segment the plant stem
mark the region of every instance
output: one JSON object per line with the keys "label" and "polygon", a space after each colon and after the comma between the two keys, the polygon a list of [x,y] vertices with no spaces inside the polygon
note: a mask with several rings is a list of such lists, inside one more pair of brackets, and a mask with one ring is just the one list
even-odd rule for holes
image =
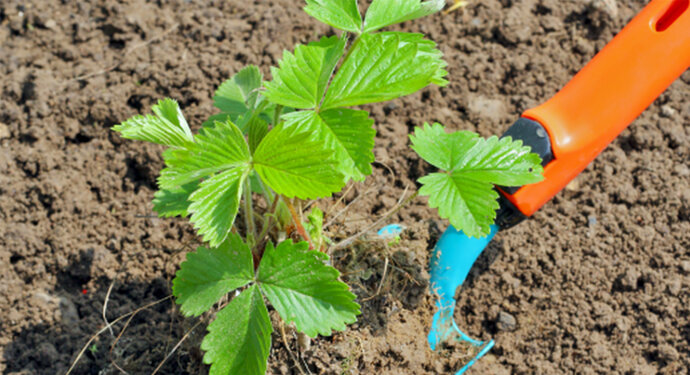
{"label": "plant stem", "polygon": [[283,108],[283,106],[279,104],[277,104],[274,111],[273,125],[274,127],[277,126],[280,119],[280,116],[282,112]]}
{"label": "plant stem", "polygon": [[352,52],[360,41],[361,35],[358,35],[351,45],[350,46],[344,57],[340,66],[342,67],[347,61],[350,56]]}
{"label": "plant stem", "polygon": [[[348,59],[354,48],[358,43],[360,39],[361,34],[356,37],[356,38],[350,46],[346,53],[345,52],[345,56],[340,64],[340,67],[342,67]],[[328,81],[326,88],[323,95],[318,104],[318,108],[316,109],[317,113],[321,111],[321,107],[332,82],[334,76],[332,73]]]}
{"label": "plant stem", "polygon": [[300,219],[292,203],[287,198],[283,196],[283,201],[286,203],[298,232],[302,237],[304,239],[309,243],[309,249],[313,251],[314,247],[312,241],[302,224]]}
{"label": "plant stem", "polygon": [[271,191],[271,189],[266,186],[263,182],[261,178],[260,177],[256,179],[261,187],[262,193],[266,202],[267,206],[270,202],[274,201],[275,194]]}
{"label": "plant stem", "polygon": [[275,213],[279,199],[276,195],[271,206],[271,207],[264,216],[264,221],[261,233],[256,241],[256,245],[254,250],[261,256],[263,255],[263,246],[265,236],[267,235],[273,224],[271,220]]}
{"label": "plant stem", "polygon": [[[252,237],[253,241],[256,241],[256,230],[254,220],[253,207],[252,209],[253,204],[251,188],[249,181],[249,179],[245,179],[244,194],[244,215],[248,241],[250,236]],[[253,246],[253,242],[252,244],[249,246]]]}

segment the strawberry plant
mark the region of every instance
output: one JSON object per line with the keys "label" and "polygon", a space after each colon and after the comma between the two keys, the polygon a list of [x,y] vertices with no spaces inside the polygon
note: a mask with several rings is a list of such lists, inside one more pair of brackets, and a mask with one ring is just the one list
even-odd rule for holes
{"label": "strawberry plant", "polygon": [[[152,205],[160,217],[187,216],[207,244],[188,254],[173,281],[173,293],[185,316],[198,316],[215,308],[219,308],[202,343],[205,363],[211,364],[211,374],[263,374],[266,369],[272,331],[266,299],[284,320],[308,336],[328,335],[355,321],[361,309],[347,285],[339,280],[339,272],[328,264],[327,239],[322,233],[323,213],[316,208],[302,213],[302,201],[328,197],[342,189],[350,180],[361,181],[372,172],[375,131],[369,113],[348,107],[394,99],[415,92],[431,84],[446,86],[446,65],[435,43],[416,33],[380,31],[384,27],[429,15],[441,9],[446,0],[373,0],[363,19],[356,0],[306,0],[305,12],[343,32],[294,48],[294,52],[285,52],[278,67],[271,68],[272,80],[265,83],[258,67],[248,66],[218,87],[213,102],[220,112],[209,117],[194,135],[176,100],[164,99],[152,107],[153,114],[134,117],[112,128],[124,137],[164,145],[165,168],[161,171]],[[445,171],[422,178],[422,193],[430,196],[430,205],[442,207],[439,213],[457,227],[477,236],[485,232],[497,206],[492,183],[515,184],[534,181],[540,172],[539,161],[528,149],[509,139],[484,140],[469,132],[446,134],[439,124],[418,129],[412,139],[414,149],[426,160]],[[232,291],[235,296],[226,304],[219,303]]]}

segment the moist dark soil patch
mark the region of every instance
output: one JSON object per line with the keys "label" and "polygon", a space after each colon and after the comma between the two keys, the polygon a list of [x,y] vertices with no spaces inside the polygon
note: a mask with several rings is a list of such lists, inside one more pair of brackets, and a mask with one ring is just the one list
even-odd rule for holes
{"label": "moist dark soil patch", "polygon": [[[170,281],[185,253],[198,243],[187,221],[156,219],[150,204],[162,160],[157,146],[122,140],[108,129],[167,95],[179,101],[190,123],[197,127],[212,110],[211,94],[222,81],[248,63],[257,64],[266,74],[285,49],[333,31],[308,18],[294,0],[216,1],[184,0],[75,1],[3,0],[0,7],[0,370],[7,374],[63,374],[88,339],[103,326],[102,307],[112,284],[106,316],[109,320],[170,295]],[[690,363],[690,126],[690,72],[684,74],[570,186],[528,221],[496,237],[459,294],[457,321],[471,336],[496,339],[496,346],[471,372],[477,374],[549,374],[562,373],[687,374]],[[522,111],[552,96],[585,63],[647,2],[640,0],[603,1],[475,0],[464,10],[404,24],[401,29],[428,33],[446,54],[450,83],[446,89],[432,88],[388,104],[370,106],[378,130],[374,174],[347,194],[341,203],[324,202],[323,209],[336,211],[356,200],[328,229],[336,240],[354,234],[390,209],[428,168],[409,148],[407,133],[424,122],[440,121],[452,129],[475,130],[485,136],[502,133]],[[299,353],[294,333],[287,327],[289,353],[279,332],[274,333],[269,374],[298,374],[297,365],[319,374],[451,374],[469,358],[465,348],[455,347],[434,354],[426,346],[426,332],[433,313],[426,268],[430,251],[445,225],[420,197],[392,218],[407,227],[400,244],[387,246],[371,236],[331,255],[362,303],[362,318],[345,332],[314,340],[308,350]],[[183,318],[169,299],[134,315],[118,342],[108,331],[95,340],[76,367],[74,374],[150,374],[197,321]],[[203,321],[159,371],[164,374],[206,374],[198,344],[204,331]],[[122,333],[122,323],[112,333]]]}

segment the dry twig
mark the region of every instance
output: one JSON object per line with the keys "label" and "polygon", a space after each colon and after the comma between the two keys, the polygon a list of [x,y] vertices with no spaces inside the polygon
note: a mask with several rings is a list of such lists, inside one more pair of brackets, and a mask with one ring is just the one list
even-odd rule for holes
{"label": "dry twig", "polygon": [[379,295],[380,292],[384,283],[387,273],[389,261],[389,258],[386,254],[384,265],[384,267],[381,279],[377,288],[376,292],[372,295],[363,299],[362,298],[362,302],[365,302],[370,300],[374,298]]}
{"label": "dry twig", "polygon": [[116,277],[111,283],[107,291],[102,311],[102,316],[105,323],[108,328],[111,335],[113,337],[115,336],[113,331],[107,319],[106,314],[108,304],[110,296],[116,280]]}
{"label": "dry twig", "polygon": [[99,331],[90,338],[80,351],[65,375],[69,375],[74,369],[76,365],[90,345],[98,336],[123,319],[131,316],[139,312],[149,308],[166,300],[172,297],[172,295],[168,296],[148,304],[137,309],[131,312],[125,314],[119,317],[100,329]]}
{"label": "dry twig", "polygon": [[153,375],[157,374],[164,364],[187,338],[187,337],[204,321],[200,319],[197,323],[195,323],[193,327],[189,329],[166,356],[159,364],[156,368],[156,369],[150,374]]}
{"label": "dry twig", "polygon": [[112,361],[111,360],[111,364],[118,370],[122,373],[126,375],[129,375],[129,373],[120,367],[116,362]]}
{"label": "dry twig", "polygon": [[[323,229],[328,227],[335,222],[335,220],[345,212],[362,197],[365,196],[378,185],[373,185],[366,190],[361,194],[356,197],[330,219],[323,227]],[[336,202],[336,206],[343,199],[350,189]]]}
{"label": "dry twig", "polygon": [[295,365],[300,373],[300,374],[305,375],[304,371],[303,371],[301,366],[290,346],[287,339],[287,335],[285,330],[285,326],[282,320],[279,324],[282,338],[285,346],[291,358],[295,364]]}
{"label": "dry twig", "polygon": [[459,0],[454,0],[454,4],[449,8],[446,10],[444,10],[443,14],[448,14],[458,9],[466,7],[468,4],[468,2],[467,1]]}
{"label": "dry twig", "polygon": [[391,217],[398,212],[418,195],[418,190],[406,199],[404,199],[408,189],[407,186],[404,191],[396,205],[387,213],[382,217],[361,231],[356,234],[345,239],[341,241],[328,250],[335,250],[340,249],[348,245],[358,238],[366,234],[386,221]]}

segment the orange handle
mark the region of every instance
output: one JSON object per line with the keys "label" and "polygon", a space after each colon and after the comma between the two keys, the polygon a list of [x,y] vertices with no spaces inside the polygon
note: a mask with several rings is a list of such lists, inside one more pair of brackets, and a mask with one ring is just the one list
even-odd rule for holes
{"label": "orange handle", "polygon": [[543,182],[522,187],[512,195],[505,195],[523,214],[530,216],[562,189],[586,167],[601,151],[660,95],[664,90],[690,66],[690,0],[653,0],[558,93],[544,104],[523,113],[523,117],[537,121],[546,129],[550,136],[554,158],[545,168]]}

